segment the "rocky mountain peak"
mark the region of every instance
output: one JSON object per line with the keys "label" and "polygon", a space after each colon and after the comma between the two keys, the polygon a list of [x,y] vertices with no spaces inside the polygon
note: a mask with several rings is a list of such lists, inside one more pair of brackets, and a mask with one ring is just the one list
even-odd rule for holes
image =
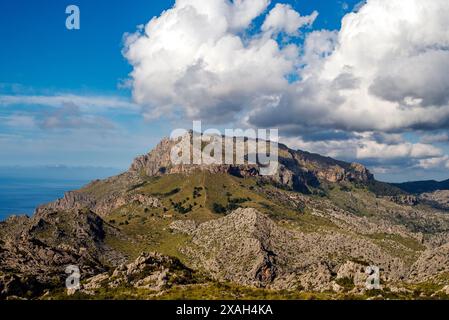
{"label": "rocky mountain peak", "polygon": [[[282,144],[278,144],[278,159],[279,165],[274,175],[268,177],[268,179],[292,189],[306,192],[311,188],[318,186],[322,182],[338,183],[341,182],[351,182],[366,183],[375,179],[367,168],[360,164],[341,161],[331,158],[298,150],[293,150]],[[257,164],[221,164],[217,165],[197,164],[184,164],[174,165],[171,161],[171,154],[172,148],[180,142],[165,137],[154,149],[147,154],[137,157],[133,162],[129,170],[132,174],[143,174],[149,176],[157,176],[178,173],[190,174],[198,170],[204,170],[214,173],[226,173],[238,176],[246,177],[251,176],[260,176],[261,166]],[[196,150],[193,140],[192,132],[189,132],[191,154],[197,152],[201,153],[201,150]],[[245,145],[245,159],[248,160],[248,147]],[[234,138],[223,137],[224,141]],[[195,145],[200,145],[204,148],[204,142]]]}
{"label": "rocky mountain peak", "polygon": [[281,238],[281,231],[269,217],[251,208],[242,208],[221,219],[209,221],[192,228],[191,221],[178,221],[171,225],[172,230],[188,234],[192,236],[195,249],[186,247],[185,254],[191,256],[193,261],[197,261],[200,267],[205,269],[218,278],[224,278],[228,280],[241,282],[247,285],[253,285],[259,287],[270,286],[277,277],[277,263],[273,245],[276,240]]}
{"label": "rocky mountain peak", "polygon": [[[151,152],[136,159],[126,173],[103,180],[97,180],[76,191],[68,192],[63,198],[38,208],[32,218],[16,217],[0,223],[0,297],[27,296],[23,289],[33,286],[30,297],[40,296],[52,289],[64,287],[64,267],[77,264],[86,280],[80,293],[90,295],[107,291],[119,295],[129,291],[129,285],[146,292],[148,298],[173,293],[185,285],[201,287],[223,281],[243,286],[281,290],[356,293],[364,292],[365,266],[380,267],[382,281],[390,286],[409,281],[436,281],[448,272],[447,264],[449,219],[448,215],[426,206],[413,206],[419,201],[447,203],[447,194],[443,192],[418,196],[404,195],[381,197],[370,188],[387,189],[389,185],[375,181],[372,175],[363,165],[345,162],[279,145],[279,169],[273,176],[262,176],[258,165],[171,165],[170,154],[177,141],[163,139]],[[307,193],[320,192],[320,197]],[[439,287],[428,294],[437,294]]]}

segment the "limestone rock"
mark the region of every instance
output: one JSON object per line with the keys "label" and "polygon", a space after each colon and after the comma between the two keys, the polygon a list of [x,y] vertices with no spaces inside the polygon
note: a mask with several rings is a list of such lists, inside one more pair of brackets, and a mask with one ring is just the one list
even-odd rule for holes
{"label": "limestone rock", "polygon": [[418,204],[419,204],[419,198],[413,195],[397,195],[395,196],[385,197],[389,200],[398,204],[403,205],[414,206]]}
{"label": "limestone rock", "polygon": [[429,193],[424,193],[419,196],[420,200],[425,203],[431,204],[435,207],[445,210],[449,210],[449,190],[439,190]]}
{"label": "limestone rock", "polygon": [[366,266],[356,263],[352,261],[348,261],[340,267],[337,273],[337,279],[344,279],[344,278],[352,280],[355,286],[360,287],[364,287],[366,284],[367,275],[365,274]]}
{"label": "limestone rock", "polygon": [[[290,149],[284,145],[279,144],[279,164],[277,173],[269,178],[278,183],[286,187],[301,191],[307,191],[311,187],[315,187],[319,185],[319,181],[332,182],[368,182],[374,179],[373,175],[361,164],[343,162],[322,156],[301,151],[295,151]],[[180,164],[173,164],[171,161],[171,149],[180,142],[169,139],[163,139],[152,151],[145,155],[136,158],[129,169],[129,173],[133,174],[144,173],[149,176],[156,176],[179,173],[186,174],[192,174],[198,170],[208,171],[213,174],[222,173],[243,177],[260,176],[260,166],[255,164],[223,164],[209,165],[205,164],[193,165],[188,163]],[[195,149],[191,132],[185,141],[190,141],[190,148],[193,154],[202,152]]]}
{"label": "limestone rock", "polygon": [[95,294],[95,290],[102,288],[116,288],[120,286],[132,286],[136,288],[142,288],[156,291],[160,291],[173,285],[190,283],[193,279],[193,271],[183,265],[179,260],[156,253],[142,253],[136,260],[126,265],[120,265],[111,274],[107,273],[103,273],[87,279],[85,285],[83,285],[83,292],[90,294]]}
{"label": "limestone rock", "polygon": [[[283,228],[279,226],[267,216],[254,209],[238,209],[226,217],[201,224],[195,229],[181,226],[189,222],[177,222],[177,230],[186,230],[192,236],[192,246],[188,246],[182,249],[192,262],[194,267],[207,270],[215,279],[228,280],[244,285],[285,289],[296,287],[315,288],[315,290],[326,290],[332,288],[332,276],[347,260],[342,261],[346,256],[361,257],[367,261],[371,261],[385,270],[385,278],[391,281],[398,280],[406,271],[405,267],[401,261],[389,255],[369,241],[357,240],[338,234],[311,233],[307,234]],[[346,269],[356,275],[355,264],[343,266],[342,273]],[[330,261],[329,256],[335,257]]]}
{"label": "limestone rock", "polygon": [[441,246],[434,249],[430,249],[423,252],[417,261],[413,265],[411,269],[410,274],[411,280],[420,282],[425,281],[431,279],[440,274],[444,274],[449,272],[449,243]]}

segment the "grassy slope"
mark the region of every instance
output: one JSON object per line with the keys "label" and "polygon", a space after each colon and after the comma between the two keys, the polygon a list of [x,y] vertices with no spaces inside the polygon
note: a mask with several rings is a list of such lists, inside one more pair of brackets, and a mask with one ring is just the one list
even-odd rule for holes
{"label": "grassy slope", "polygon": [[[154,196],[161,199],[162,204],[161,208],[146,208],[132,203],[113,211],[106,220],[120,228],[128,238],[119,239],[108,235],[105,241],[111,246],[127,254],[131,260],[144,251],[156,251],[180,258],[182,262],[186,258],[176,249],[188,239],[182,235],[171,233],[168,227],[173,221],[186,219],[202,222],[223,217],[225,213],[214,213],[214,204],[219,204],[224,207],[228,207],[232,202],[239,202],[238,206],[255,208],[268,215],[275,220],[289,221],[289,226],[306,231],[314,231],[320,228],[336,228],[329,220],[312,215],[307,209],[303,212],[286,207],[259,190],[272,188],[269,186],[259,187],[255,178],[239,178],[224,174],[220,175],[215,175],[205,172],[199,172],[187,176],[177,174],[164,176],[136,188],[132,192]],[[180,213],[176,208],[176,204],[186,208],[192,207],[192,211],[185,213]]]}
{"label": "grassy slope", "polygon": [[[255,208],[281,223],[286,227],[297,229],[305,232],[312,232],[325,229],[344,233],[348,232],[338,227],[329,220],[312,214],[311,208],[306,206],[303,210],[295,209],[286,206],[275,196],[270,196],[270,190],[279,190],[269,185],[261,185],[256,178],[239,178],[225,174],[216,175],[199,171],[188,176],[177,174],[164,176],[150,181],[135,188],[131,192],[140,193],[155,196],[161,199],[162,207],[158,208],[147,208],[134,204],[129,204],[116,210],[107,217],[108,221],[119,227],[128,238],[120,239],[108,236],[106,240],[108,244],[128,255],[130,259],[134,258],[144,251],[155,251],[180,258],[184,263],[188,263],[178,249],[189,237],[173,233],[169,230],[169,226],[173,221],[185,219],[202,222],[223,217],[224,213],[214,213],[214,204],[218,204],[225,208],[236,199],[243,199],[237,206]],[[327,193],[329,200],[337,206],[354,215],[374,219],[379,217],[379,205],[384,206],[372,193],[365,189],[355,188],[342,190],[339,186],[330,187]],[[406,254],[410,259],[410,264],[416,258],[416,254],[425,248],[414,239],[390,234],[375,234],[368,236],[353,234],[355,236],[363,236],[387,249],[391,254],[403,258]],[[183,208],[191,208],[191,211],[184,213],[176,209],[177,205]],[[320,197],[314,196],[314,205],[321,206]],[[287,196],[295,193],[287,191],[280,191]],[[391,204],[391,208],[385,208],[392,210],[396,209],[396,204]],[[398,246],[407,248],[405,251],[397,250]]]}

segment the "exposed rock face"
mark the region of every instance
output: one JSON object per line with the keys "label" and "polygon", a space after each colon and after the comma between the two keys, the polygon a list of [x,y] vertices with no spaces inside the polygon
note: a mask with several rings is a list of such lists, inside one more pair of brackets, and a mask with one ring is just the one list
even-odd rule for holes
{"label": "exposed rock face", "polygon": [[[272,283],[277,276],[276,259],[276,254],[272,252],[272,243],[277,239],[269,239],[277,230],[275,224],[266,217],[252,209],[242,210],[236,211],[228,217],[213,221],[207,222],[194,229],[191,222],[186,222],[184,231],[192,233],[194,245],[199,245],[200,249],[187,252],[194,255],[193,260],[207,269],[218,278],[235,281],[242,284],[260,286],[266,286]],[[180,230],[181,221],[173,226]]]}
{"label": "exposed rock face", "polygon": [[410,276],[413,281],[425,281],[442,274],[449,273],[449,242],[443,245],[434,249],[428,250],[424,252],[411,268]]}
{"label": "exposed rock face", "polygon": [[[319,186],[320,182],[354,182],[365,183],[374,179],[372,174],[361,164],[343,162],[322,156],[301,151],[295,151],[290,149],[284,145],[279,144],[279,166],[276,174],[267,178],[286,187],[300,191],[308,191],[310,187],[315,187]],[[225,173],[243,177],[257,176],[260,175],[260,166],[251,164],[215,165],[194,165],[188,164],[172,165],[170,155],[172,149],[178,142],[168,139],[164,139],[148,154],[135,159],[130,168],[129,172],[133,174],[143,173],[149,176],[153,176],[178,173],[191,174],[198,170],[204,170],[214,173]],[[192,154],[202,152],[193,148],[193,142],[190,146]]]}
{"label": "exposed rock face", "polygon": [[437,208],[439,208],[445,210],[449,210],[449,190],[439,190],[429,193],[424,193],[419,196],[420,201],[424,203],[427,203]]}
{"label": "exposed rock face", "polygon": [[218,279],[225,279],[245,285],[283,289],[299,287],[316,290],[328,290],[332,285],[332,274],[336,274],[342,264],[346,263],[350,259],[361,259],[383,268],[385,278],[390,281],[399,280],[406,272],[406,268],[403,262],[391,256],[379,247],[370,242],[345,236],[341,234],[320,234],[316,233],[306,234],[285,229],[279,226],[266,216],[253,209],[238,209],[228,216],[220,219],[204,223],[193,229],[192,223],[184,222],[186,226],[183,230],[180,220],[173,225],[174,229],[189,233],[192,237],[193,246],[184,249],[184,253],[190,257],[196,267],[207,270],[214,277]]}
{"label": "exposed rock face", "polygon": [[109,194],[102,197],[97,197],[89,193],[81,191],[72,191],[65,194],[63,198],[51,203],[42,206],[37,209],[38,212],[44,210],[50,209],[55,211],[62,210],[62,211],[75,209],[78,210],[86,208],[102,216],[106,215],[116,209],[130,203],[137,203],[137,204],[152,208],[156,208],[160,206],[160,202],[158,198],[142,194],[131,194],[121,193],[123,194],[115,193]]}
{"label": "exposed rock face", "polygon": [[104,288],[115,288],[121,286],[132,286],[136,288],[143,288],[155,291],[160,291],[177,284],[187,284],[193,282],[193,271],[183,265],[179,260],[156,253],[142,253],[136,260],[126,265],[124,264],[118,266],[112,273],[103,273],[87,279],[82,288],[83,293],[94,294],[97,289]]}
{"label": "exposed rock face", "polygon": [[156,146],[156,148],[146,155],[141,156],[136,158],[133,162],[130,168],[130,171],[139,173],[142,172],[149,176],[152,176],[165,173],[171,166],[170,155],[172,148],[175,144],[175,142],[169,139],[165,138]]}
{"label": "exposed rock face", "polygon": [[106,230],[111,233],[116,232],[110,227],[105,225],[100,217],[89,211],[76,210],[64,213],[47,209],[39,211],[32,219],[21,219],[22,225],[20,229],[16,228],[17,219],[13,218],[0,224],[1,238],[0,259],[1,263],[0,274],[5,274],[0,280],[0,285],[3,289],[2,298],[13,295],[24,288],[28,288],[27,292],[32,296],[41,294],[44,288],[51,288],[55,285],[62,282],[66,278],[65,269],[68,265],[77,265],[84,275],[92,275],[102,271],[105,267],[103,263],[108,255],[108,248],[103,245],[103,241]]}
{"label": "exposed rock face", "polygon": [[191,234],[197,229],[198,225],[195,221],[189,220],[177,220],[179,221],[175,221],[170,225],[170,229],[174,231],[187,234]]}
{"label": "exposed rock face", "polygon": [[355,287],[365,287],[367,278],[367,274],[365,272],[367,266],[352,261],[348,261],[339,268],[337,273],[336,280],[342,279],[346,279],[351,280]]}
{"label": "exposed rock face", "polygon": [[413,195],[396,195],[398,196],[394,196],[386,197],[386,198],[391,201],[401,205],[415,206],[415,205],[419,204],[419,198]]}
{"label": "exposed rock face", "polygon": [[280,148],[286,148],[296,161],[296,166],[304,168],[313,173],[318,179],[330,182],[340,182],[344,181],[357,182],[367,182],[373,179],[373,175],[363,165],[355,163],[348,163],[330,158],[324,157],[317,154],[313,154],[301,151],[293,151],[284,146]]}
{"label": "exposed rock face", "polygon": [[17,275],[0,275],[0,299],[5,299],[11,297],[15,298],[26,297],[31,293],[36,292],[40,293],[44,290],[44,286],[35,279],[27,277],[21,277]]}
{"label": "exposed rock face", "polygon": [[87,194],[80,192],[76,191],[66,192],[63,198],[59,199],[52,203],[45,205],[37,210],[46,208],[54,210],[66,210],[88,208],[94,208],[96,204],[95,199]]}

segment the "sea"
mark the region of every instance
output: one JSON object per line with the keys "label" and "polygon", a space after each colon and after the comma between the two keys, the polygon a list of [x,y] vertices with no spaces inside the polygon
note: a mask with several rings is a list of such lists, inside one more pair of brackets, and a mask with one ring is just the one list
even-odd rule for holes
{"label": "sea", "polygon": [[78,168],[56,167],[22,168],[15,167],[11,168],[0,167],[0,222],[12,215],[25,215],[32,216],[36,208],[40,205],[48,203],[62,197],[65,192],[76,190],[96,179],[102,179],[119,173],[120,169],[104,168]]}

